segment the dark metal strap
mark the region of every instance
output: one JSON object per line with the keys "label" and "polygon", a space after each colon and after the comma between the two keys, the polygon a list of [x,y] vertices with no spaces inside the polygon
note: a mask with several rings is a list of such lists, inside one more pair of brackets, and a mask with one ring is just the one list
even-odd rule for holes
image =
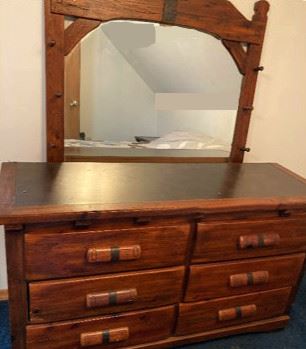
{"label": "dark metal strap", "polygon": [[110,292],[109,295],[109,304],[112,305],[116,305],[117,303],[117,293],[115,292]]}
{"label": "dark metal strap", "polygon": [[162,22],[167,23],[175,23],[177,12],[177,0],[164,0],[164,8]]}
{"label": "dark metal strap", "polygon": [[109,344],[110,342],[110,334],[109,330],[105,330],[107,331],[103,331],[102,336],[102,343],[105,344]]}
{"label": "dark metal strap", "polygon": [[254,284],[253,273],[249,272],[248,274],[247,272],[247,283],[249,286]]}
{"label": "dark metal strap", "polygon": [[112,247],[111,250],[111,262],[116,262],[120,260],[120,248],[118,247]]}
{"label": "dark metal strap", "polygon": [[239,306],[237,307],[236,308],[237,319],[241,319],[242,318],[242,314],[241,307]]}

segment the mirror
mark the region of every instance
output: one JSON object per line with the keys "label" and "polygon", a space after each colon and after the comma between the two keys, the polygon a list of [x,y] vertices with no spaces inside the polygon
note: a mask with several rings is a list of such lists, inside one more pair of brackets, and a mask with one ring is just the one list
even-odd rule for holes
{"label": "mirror", "polygon": [[141,161],[145,158],[172,158],[204,158],[226,160],[230,155],[241,85],[241,76],[232,58],[218,39],[199,31],[173,26],[165,26],[147,22],[113,21],[101,25],[86,36],[72,51],[66,58],[65,67],[65,157],[67,161],[91,160],[98,161],[136,157]]}

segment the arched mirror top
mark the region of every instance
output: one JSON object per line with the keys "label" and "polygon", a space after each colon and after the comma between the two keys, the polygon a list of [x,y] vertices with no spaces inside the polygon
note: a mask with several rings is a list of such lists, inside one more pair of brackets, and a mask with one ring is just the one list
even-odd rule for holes
{"label": "arched mirror top", "polygon": [[[243,77],[236,120],[233,135],[233,139],[229,158],[223,160],[227,161],[242,162],[244,152],[249,150],[246,145],[248,129],[252,110],[258,72],[262,70],[260,66],[260,60],[269,7],[269,3],[264,0],[255,2],[253,19],[247,19],[230,1],[224,0],[89,0],[45,0],[46,16],[47,88],[47,136],[48,161],[64,161],[64,124],[63,120],[65,88],[64,76],[65,72],[65,60],[84,38],[102,24],[124,21],[155,23],[196,30],[213,36],[219,40],[231,55],[240,73]],[[174,162],[193,162],[192,158]],[[70,18],[70,24],[65,26],[65,19]],[[195,162],[206,162],[204,158]],[[210,158],[208,162],[215,161]]]}

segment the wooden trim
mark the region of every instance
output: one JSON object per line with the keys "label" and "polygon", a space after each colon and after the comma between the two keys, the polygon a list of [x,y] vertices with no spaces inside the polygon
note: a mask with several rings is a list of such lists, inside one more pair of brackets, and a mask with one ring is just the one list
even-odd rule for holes
{"label": "wooden trim", "polygon": [[64,35],[64,55],[67,56],[72,50],[81,40],[84,37],[90,32],[96,28],[101,24],[101,21],[91,20],[79,18],[74,22],[65,30]]}
{"label": "wooden trim", "polygon": [[[114,1],[96,0],[92,1],[82,0],[52,0],[52,13],[78,17],[103,21],[109,21],[118,19],[131,20],[141,20],[169,24],[201,30],[223,39],[260,44],[261,40],[260,30],[261,28],[261,23],[253,23],[245,18],[228,0],[179,0],[175,1],[175,6],[165,6],[167,0],[120,0]],[[168,17],[164,12],[170,7],[171,13]],[[220,18],[222,18],[222,25],[220,25]]]}
{"label": "wooden trim", "polygon": [[227,327],[223,329],[213,330],[207,332],[184,336],[175,337],[171,337],[164,340],[158,342],[145,344],[129,347],[129,349],[162,349],[171,348],[188,344],[196,344],[197,342],[201,342],[213,339],[225,337],[230,335],[234,335],[242,333],[254,333],[258,332],[271,331],[283,328],[287,325],[290,318],[286,315],[270,319],[253,322],[236,326]]}
{"label": "wooden trim", "polygon": [[0,292],[0,301],[7,301],[8,299],[8,290],[6,289],[1,289]]}
{"label": "wooden trim", "polygon": [[52,14],[50,8],[50,0],[45,0],[45,18],[46,40],[46,80],[47,110],[47,159],[51,162],[60,162],[64,161],[64,16],[60,15]]}
{"label": "wooden trim", "polygon": [[15,194],[16,164],[14,163],[2,163],[1,167],[0,186],[0,210],[3,208],[7,208],[12,206],[14,204],[15,200]]}
{"label": "wooden trim", "polygon": [[23,231],[11,231],[5,233],[8,276],[8,285],[10,297],[9,308],[11,331],[12,349],[25,349],[27,313],[27,286],[24,277],[24,236]]}
{"label": "wooden trim", "polygon": [[306,206],[306,197],[284,198],[275,198],[254,199],[233,199],[213,200],[187,200],[162,202],[140,203],[128,204],[130,203],[106,204],[72,204],[53,206],[33,206],[26,208],[21,207],[1,212],[1,224],[34,223],[38,222],[67,221],[83,220],[85,216],[87,220],[99,219],[106,219],[134,217],[157,216],[172,216],[176,215],[193,216],[200,216],[212,213],[235,213],[240,212],[259,211],[263,213],[268,211],[291,210],[305,210]]}
{"label": "wooden trim", "polygon": [[253,17],[253,21],[259,23],[264,24],[261,35],[262,35],[261,45],[248,44],[247,57],[245,71],[245,75],[242,82],[241,90],[234,134],[230,158],[231,162],[236,162],[238,163],[243,162],[245,150],[247,150],[246,146],[248,133],[253,106],[258,75],[258,69],[260,62],[267,20],[267,14],[269,10],[269,4],[265,1],[260,1],[255,4],[255,13]]}
{"label": "wooden trim", "polygon": [[98,162],[121,163],[224,163],[228,162],[228,158],[224,157],[151,157],[139,157],[141,156],[133,157],[131,156],[127,157],[105,156],[93,156],[69,155],[65,155],[65,161],[72,162]]}
{"label": "wooden trim", "polygon": [[245,68],[246,60],[246,53],[243,48],[241,43],[227,40],[222,40],[222,42],[226,49],[228,50],[232,57],[239,71],[244,76],[246,72]]}
{"label": "wooden trim", "polygon": [[[255,5],[255,13],[251,22],[245,18],[229,0],[181,0],[173,1],[168,14],[164,17],[165,5],[165,0],[91,0],[45,0],[46,11],[46,61],[47,83],[47,159],[51,162],[61,162],[65,160],[64,149],[64,58],[81,39],[103,21],[108,21],[118,19],[129,19],[175,25],[199,30],[220,38],[234,60],[239,70],[244,76],[242,83],[235,129],[229,161],[242,163],[246,147],[247,137],[253,105],[259,66],[267,20],[269,5],[266,0],[260,0]],[[118,159],[114,159],[97,157],[88,159],[84,158],[66,158],[66,160],[77,161],[122,161]],[[219,162],[220,159],[201,160],[185,158],[179,160],[169,159],[165,162],[207,162]],[[64,30],[64,15],[74,16],[77,20],[70,26]],[[163,162],[164,158],[155,161],[151,158],[141,160],[151,162]],[[125,162],[138,162],[139,158],[130,158]],[[241,44],[248,44],[248,49],[245,54]]]}

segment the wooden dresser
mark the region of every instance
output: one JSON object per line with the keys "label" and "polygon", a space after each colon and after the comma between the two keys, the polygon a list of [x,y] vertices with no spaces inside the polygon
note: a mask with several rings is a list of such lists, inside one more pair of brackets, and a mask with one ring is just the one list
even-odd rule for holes
{"label": "wooden dresser", "polygon": [[0,223],[5,224],[13,349],[140,348],[166,348],[239,333],[265,331],[284,327],[289,319],[288,312],[293,301],[302,273],[306,249],[306,183],[301,179],[274,164],[131,164],[68,163],[55,164],[8,163],[3,165],[0,180]]}

